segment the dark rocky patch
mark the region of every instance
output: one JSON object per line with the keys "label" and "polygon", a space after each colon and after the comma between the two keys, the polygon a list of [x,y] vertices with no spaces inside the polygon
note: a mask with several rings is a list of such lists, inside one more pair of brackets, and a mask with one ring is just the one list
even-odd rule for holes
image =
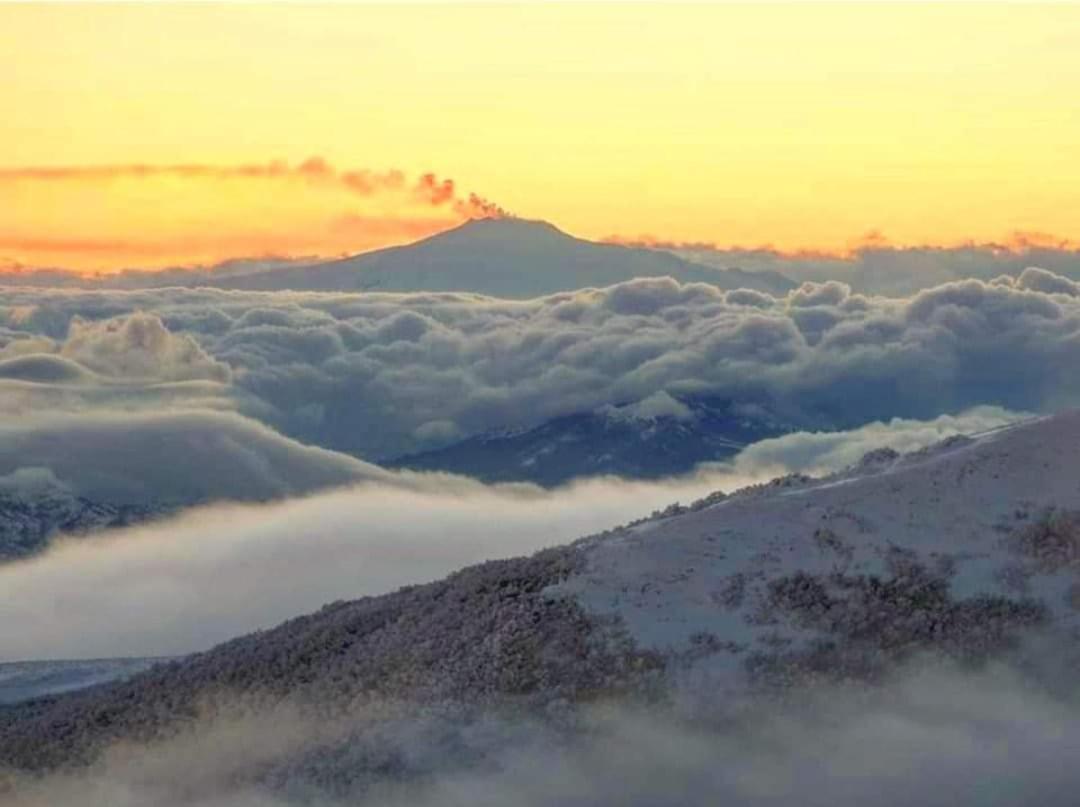
{"label": "dark rocky patch", "polygon": [[947,578],[934,574],[908,558],[894,568],[897,573],[889,578],[837,573],[817,576],[800,572],[770,581],[763,618],[787,621],[803,629],[817,632],[819,637],[803,648],[777,653],[756,653],[746,661],[753,680],[764,686],[784,686],[810,679],[877,679],[889,668],[917,653],[939,653],[965,663],[979,663],[1013,648],[1018,629],[1044,625],[1048,619],[1047,607],[1034,599],[982,595],[960,600],[952,596]]}

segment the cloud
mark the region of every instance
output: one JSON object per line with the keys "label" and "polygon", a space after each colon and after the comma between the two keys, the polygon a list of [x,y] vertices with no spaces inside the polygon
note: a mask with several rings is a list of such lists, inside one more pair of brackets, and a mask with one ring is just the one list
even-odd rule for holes
{"label": "cloud", "polygon": [[740,452],[728,467],[744,477],[797,473],[821,475],[858,465],[865,456],[880,449],[889,449],[902,453],[913,451],[957,435],[973,435],[999,428],[1024,418],[1025,414],[1010,412],[997,407],[978,407],[958,415],[943,415],[929,421],[918,421],[896,418],[886,422],[876,422],[848,431],[826,432],[799,432],[757,442]]}
{"label": "cloud", "polygon": [[220,500],[265,500],[368,480],[391,481],[391,475],[379,468],[343,454],[301,444],[280,435],[260,423],[233,413],[207,411],[139,412],[119,413],[93,411],[28,417],[0,424],[0,478],[27,468],[47,469],[60,483],[80,497],[117,504],[171,505]]}
{"label": "cloud", "polygon": [[753,248],[721,247],[707,243],[678,243],[653,239],[641,241],[614,239],[616,243],[645,246],[674,252],[683,257],[718,268],[739,268],[752,271],[775,271],[798,281],[822,282],[836,280],[847,283],[859,294],[908,295],[945,283],[972,278],[989,282],[1002,275],[1018,276],[1028,267],[1039,267],[1074,280],[1080,280],[1080,245],[1052,238],[1035,238],[1019,234],[1001,243],[948,246],[889,246],[870,243],[858,245],[847,254],[832,254],[812,252],[785,253],[768,247]]}
{"label": "cloud", "polygon": [[[87,416],[104,411],[113,414],[179,408],[190,410],[235,410],[239,391],[230,386],[231,372],[229,366],[210,357],[190,335],[171,333],[156,315],[140,313],[91,321],[76,316],[56,327],[66,329],[66,339],[11,331],[6,340],[0,327],[0,413],[17,421],[20,427],[28,426],[27,418],[39,417],[45,413],[69,412]],[[24,318],[32,321],[41,311],[31,307],[17,311],[12,323]],[[53,331],[46,316],[44,329]]]}
{"label": "cloud", "polygon": [[1078,778],[1073,758],[1079,738],[1075,681],[1048,683],[1044,675],[1001,665],[972,670],[923,660],[900,669],[878,687],[816,687],[779,702],[711,703],[691,717],[672,707],[613,701],[564,713],[562,720],[504,711],[380,704],[316,717],[294,703],[249,705],[238,698],[207,709],[171,737],[118,745],[89,769],[12,782],[11,807],[297,807],[301,805],[376,807],[514,807],[668,804],[677,807],[778,807],[795,803],[810,807],[921,806],[1042,804],[1057,807],[1074,804]]}
{"label": "cloud", "polygon": [[[566,414],[640,401],[662,392],[675,397],[708,393],[763,404],[797,424],[847,428],[894,417],[923,420],[985,404],[1017,411],[1046,411],[1080,403],[1080,379],[1060,369],[1080,362],[1080,298],[1070,294],[1070,280],[1030,270],[1016,279],[950,282],[904,297],[865,296],[842,283],[807,283],[783,298],[653,278],[519,302],[452,293],[393,294],[247,293],[200,289],[101,291],[12,288],[0,308],[0,349],[14,357],[23,342],[41,352],[51,338],[56,353],[108,378],[113,385],[37,384],[0,397],[0,409],[19,399],[24,409],[51,396],[97,397],[119,407],[151,395],[150,387],[138,379],[157,366],[163,379],[198,378],[217,387],[215,408],[233,408],[303,442],[376,460],[437,446],[459,436],[532,425]],[[115,385],[126,377],[138,383],[127,392]],[[174,381],[169,396],[182,394]]]}
{"label": "cloud", "polygon": [[28,352],[24,355],[18,355],[14,358],[0,360],[0,379],[44,383],[77,383],[90,380],[94,377],[89,371],[78,363],[62,357],[42,352]]}
{"label": "cloud", "polygon": [[411,184],[407,181],[405,173],[397,169],[381,172],[364,169],[339,170],[322,157],[314,156],[296,164],[279,161],[230,165],[198,164],[127,164],[72,166],[34,166],[0,169],[0,183],[67,182],[111,182],[123,179],[147,179],[165,177],[219,181],[252,180],[332,185],[364,197],[386,192],[406,190],[419,200],[432,206],[449,206],[466,217],[498,216],[507,215],[497,205],[475,194],[461,195],[453,179],[441,179],[432,173],[424,173]]}
{"label": "cloud", "polygon": [[[1015,288],[1049,294],[1064,294],[1071,297],[1080,297],[1080,284],[1069,279],[1037,267],[1028,267],[1018,276],[1012,284]],[[1001,278],[1002,283],[1009,285],[1009,277]]]}
{"label": "cloud", "polygon": [[361,484],[283,502],[195,508],[175,518],[52,545],[44,554],[0,566],[0,631],[4,636],[0,660],[171,654],[201,649],[241,633],[265,627],[333,600],[387,592],[399,586],[437,578],[470,563],[528,553],[634,520],[675,502],[689,503],[720,489],[727,491],[793,471],[836,471],[883,445],[914,450],[955,433],[994,427],[1017,417],[998,410],[977,410],[963,417],[876,425],[845,434],[794,434],[747,449],[730,464],[704,467],[690,476],[649,482],[598,478],[547,491],[528,485],[488,486],[460,477],[382,471],[342,455],[296,445],[234,415],[93,419],[53,421],[39,430],[11,427],[0,435],[0,481],[8,487],[60,482],[85,495],[147,501],[179,497],[259,499],[357,480]]}
{"label": "cloud", "polygon": [[[39,236],[0,236],[0,248],[48,264],[40,269],[29,267],[15,270],[6,280],[29,285],[86,285],[88,275],[94,280],[116,273],[133,285],[168,285],[153,276],[159,271],[167,271],[177,264],[227,263],[236,255],[307,255],[309,263],[403,243],[434,234],[460,222],[459,218],[399,214],[383,215],[342,212],[309,224],[306,232],[281,226],[269,231],[245,228],[242,222],[214,230],[207,226],[198,231],[179,235],[154,235],[143,232],[120,238]],[[186,286],[197,275],[177,276],[173,275]],[[54,263],[74,267],[66,270],[50,268]]]}
{"label": "cloud", "polygon": [[[198,508],[169,521],[128,528],[89,539],[55,543],[44,555],[0,565],[0,585],[6,594],[0,608],[1,660],[172,654],[202,649],[238,634],[266,627],[334,600],[387,592],[400,586],[435,579],[468,564],[525,553],[562,543],[644,515],[679,498],[698,498],[737,478],[716,473],[706,477],[652,484],[597,480],[552,493],[525,486],[487,487],[462,479],[404,474],[384,484],[370,484],[279,503]],[[176,474],[188,480],[196,463]],[[175,488],[177,482],[164,479],[163,489]],[[254,481],[232,483],[250,489]],[[159,475],[170,477],[167,465]]]}
{"label": "cloud", "polygon": [[610,405],[601,409],[607,416],[614,419],[645,420],[667,417],[682,421],[692,421],[695,413],[685,404],[663,391],[659,391],[633,404],[619,408]]}
{"label": "cloud", "polygon": [[60,349],[61,355],[105,376],[144,380],[173,381],[203,380],[229,382],[230,371],[227,365],[210,357],[190,336],[171,333],[157,316],[139,312],[121,318],[92,322],[76,318],[71,321],[67,337]]}
{"label": "cloud", "polygon": [[[37,355],[6,362],[0,368],[0,414],[8,424],[29,425],[32,420],[46,415],[63,414],[91,417],[101,414],[120,417],[177,412],[229,412],[237,409],[240,391],[218,382],[202,381],[134,383],[106,379],[91,373],[75,363],[49,355]],[[249,408],[255,413],[267,411],[256,401],[249,401]]]}
{"label": "cloud", "polygon": [[[161,269],[183,265],[212,264],[241,255],[336,256],[393,245],[438,232],[467,219],[507,216],[499,205],[475,193],[463,191],[455,181],[429,172],[410,177],[400,170],[339,169],[318,155],[298,163],[279,161],[225,165],[203,164],[134,164],[12,167],[0,170],[0,205],[20,213],[9,217],[0,231],[0,261],[14,268],[16,278],[35,280],[23,267],[65,267],[81,272],[111,272],[134,267]],[[63,220],[63,232],[58,232],[54,222]]]}

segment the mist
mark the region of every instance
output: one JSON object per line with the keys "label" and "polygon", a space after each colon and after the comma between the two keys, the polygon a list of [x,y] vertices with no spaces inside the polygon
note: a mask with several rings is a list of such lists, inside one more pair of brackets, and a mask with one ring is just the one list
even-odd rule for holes
{"label": "mist", "polygon": [[817,686],[786,699],[697,706],[691,715],[673,690],[662,704],[607,702],[542,718],[495,711],[425,710],[402,704],[373,704],[321,721],[288,704],[254,709],[237,700],[219,700],[200,720],[173,738],[139,746],[114,746],[91,768],[29,782],[10,778],[10,807],[134,807],[149,804],[166,807],[516,807],[666,804],[676,807],[800,804],[827,807],[1044,804],[1053,807],[1073,805],[1080,777],[1073,762],[1080,740],[1076,682],[1043,669],[1034,674],[1001,664],[973,671],[925,658],[907,666],[880,687]]}
{"label": "mist", "polygon": [[569,541],[645,515],[676,500],[687,500],[757,480],[720,472],[655,484],[596,479],[548,494],[530,486],[486,487],[463,480],[431,478],[429,492],[379,485],[343,489],[306,498],[259,506],[223,505],[195,509],[173,520],[120,530],[106,536],[60,541],[43,556],[0,566],[0,624],[3,628],[0,660],[179,654],[204,649],[241,633],[266,627],[334,600],[384,593],[404,585],[430,581],[468,564],[522,554]]}
{"label": "mist", "polygon": [[749,447],[727,464],[703,465],[694,474],[655,481],[592,478],[549,491],[527,484],[487,485],[453,475],[383,472],[383,479],[277,502],[219,504],[189,509],[175,517],[83,537],[55,540],[44,554],[0,566],[0,632],[0,661],[176,655],[201,650],[243,633],[269,626],[336,600],[377,594],[435,579],[469,564],[530,553],[636,520],[676,502],[687,504],[719,490],[727,492],[790,472],[826,473],[843,469],[867,452],[887,445],[911,451],[955,434],[993,428],[1016,420],[1020,414],[983,406],[958,416],[943,416],[930,422],[895,420],[845,432],[792,434]]}
{"label": "mist", "polygon": [[958,416],[944,416],[928,422],[896,420],[846,432],[796,433],[750,446],[727,464],[704,465],[694,474],[651,482],[595,477],[549,491],[525,484],[487,485],[452,475],[383,472],[386,479],[272,503],[212,505],[185,510],[177,517],[79,538],[58,539],[40,556],[0,565],[0,632],[0,661],[171,655],[198,651],[245,632],[267,627],[335,600],[385,593],[405,585],[427,582],[471,563],[531,553],[641,518],[678,501],[685,504],[720,490],[727,492],[790,472],[824,473],[841,470],[869,451],[888,445],[910,451],[956,434],[991,428],[1015,421],[1021,415],[984,406]]}

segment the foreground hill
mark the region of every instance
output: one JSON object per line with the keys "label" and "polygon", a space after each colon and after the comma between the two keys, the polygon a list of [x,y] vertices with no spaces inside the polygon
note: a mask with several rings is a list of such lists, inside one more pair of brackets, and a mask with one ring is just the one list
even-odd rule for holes
{"label": "foreground hill", "polygon": [[583,477],[610,475],[631,479],[653,479],[688,473],[701,463],[727,460],[752,443],[789,432],[795,428],[759,407],[744,406],[730,400],[711,397],[675,398],[662,391],[636,403],[559,417],[533,428],[482,434],[437,450],[406,456],[384,463],[386,467],[462,474],[490,482],[532,482],[549,488]]}
{"label": "foreground hill", "polygon": [[[320,710],[388,700],[430,708],[448,703],[548,708],[673,685],[716,704],[760,689],[790,688],[810,679],[873,679],[916,652],[933,651],[970,664],[1019,649],[1018,640],[1035,631],[1051,631],[1065,642],[1080,622],[1080,451],[1080,413],[1067,413],[972,438],[956,438],[908,456],[878,450],[852,470],[822,480],[794,477],[670,510],[639,523],[533,556],[472,566],[444,580],[381,596],[330,605],[321,611],[110,685],[0,710],[0,758],[16,769],[42,769],[90,760],[110,741],[166,735],[191,721],[209,696],[235,692],[279,702],[284,696]],[[365,757],[334,774],[356,778],[380,760]]]}
{"label": "foreground hill", "polygon": [[749,288],[781,295],[797,285],[777,273],[716,269],[692,263],[667,252],[591,242],[571,236],[544,222],[509,218],[475,220],[409,245],[380,250],[336,261],[211,279],[202,282],[223,288],[251,290],[375,291],[394,292],[445,291],[469,292],[504,298],[529,298],[587,287],[603,287],[635,278],[670,276],[681,282],[707,282],[725,289]]}

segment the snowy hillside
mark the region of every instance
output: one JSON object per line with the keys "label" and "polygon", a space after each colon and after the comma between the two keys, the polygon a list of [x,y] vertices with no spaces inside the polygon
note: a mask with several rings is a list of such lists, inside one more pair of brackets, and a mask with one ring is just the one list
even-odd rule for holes
{"label": "snowy hillside", "polygon": [[586,568],[556,588],[598,618],[617,618],[639,647],[672,657],[709,648],[707,667],[730,683],[745,683],[747,672],[779,664],[837,669],[883,659],[880,654],[933,643],[966,653],[996,646],[1013,627],[1039,624],[1070,630],[1080,623],[1080,415],[1073,412],[992,432],[973,440],[960,437],[903,457],[887,450],[872,453],[854,470],[818,481],[793,477],[744,491],[700,509],[656,520],[582,543]]}
{"label": "snowy hillside", "polygon": [[51,538],[60,534],[79,536],[106,529],[126,526],[166,515],[174,509],[146,504],[117,503],[91,500],[59,486],[26,490],[6,489],[0,485],[0,562],[32,554],[44,548]]}
{"label": "snowy hillside", "polygon": [[491,482],[524,481],[552,487],[580,477],[612,475],[630,479],[650,479],[687,473],[701,463],[720,461],[732,457],[749,444],[794,430],[793,426],[759,406],[741,405],[730,400],[706,397],[677,398],[660,391],[638,402],[555,418],[534,428],[478,435],[438,450],[407,456],[383,463],[390,467],[458,473]]}
{"label": "snowy hillside", "polygon": [[667,252],[596,243],[573,237],[544,222],[507,218],[475,220],[409,245],[385,249],[340,260],[300,267],[278,268],[251,274],[210,279],[207,285],[248,290],[387,291],[391,292],[438,291],[460,291],[507,298],[529,298],[587,287],[603,287],[635,278],[670,276],[681,282],[707,282],[725,289],[748,288],[780,295],[797,285],[777,273],[716,269],[692,263]]}
{"label": "snowy hillside", "polygon": [[[914,652],[931,650],[971,663],[1019,649],[1016,641],[1039,630],[1066,637],[1080,625],[1080,412],[1039,419],[972,438],[957,438],[906,456],[879,449],[850,471],[826,479],[788,478],[697,503],[527,558],[480,564],[441,581],[339,604],[118,683],[0,711],[0,756],[16,767],[39,769],[92,758],[107,741],[155,732],[183,720],[208,693],[236,692],[322,704],[360,704],[379,699],[401,703],[541,706],[549,709],[673,685],[681,696],[725,703],[719,696],[793,687],[809,679],[844,680],[873,678]],[[334,774],[357,778],[378,761],[367,757]]]}

